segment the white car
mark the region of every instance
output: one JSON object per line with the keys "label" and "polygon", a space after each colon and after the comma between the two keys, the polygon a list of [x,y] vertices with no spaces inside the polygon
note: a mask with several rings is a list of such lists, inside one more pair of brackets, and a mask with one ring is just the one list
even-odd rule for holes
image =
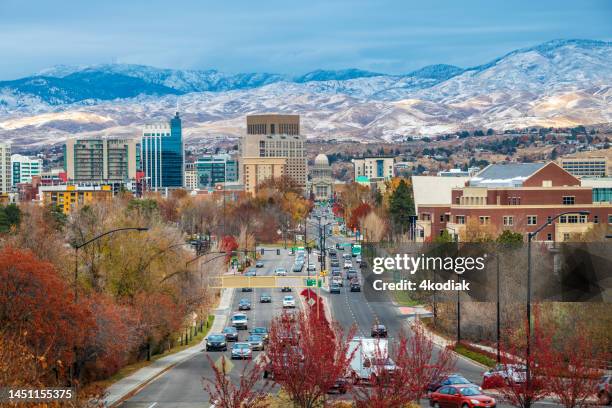
{"label": "white car", "polygon": [[348,269],[353,267],[351,266],[353,266],[351,261],[347,260],[344,263],[344,269]]}
{"label": "white car", "polygon": [[526,368],[524,365],[514,364],[510,364],[506,365],[502,364],[499,364],[484,373],[483,375],[485,379],[490,377],[499,376],[507,383],[511,382],[516,383],[524,383],[526,380]]}
{"label": "white car", "polygon": [[286,269],[282,267],[279,267],[274,270],[276,276],[285,276],[287,275],[287,271]]}
{"label": "white car", "polygon": [[288,295],[283,298],[283,308],[295,308],[295,300],[293,296],[289,295]]}
{"label": "white car", "polygon": [[312,263],[309,263],[307,269],[307,271],[312,272],[316,272],[316,265]]}
{"label": "white car", "polygon": [[343,280],[341,276],[337,275],[336,276],[332,276],[331,282],[332,284],[336,284],[340,286],[343,286]]}

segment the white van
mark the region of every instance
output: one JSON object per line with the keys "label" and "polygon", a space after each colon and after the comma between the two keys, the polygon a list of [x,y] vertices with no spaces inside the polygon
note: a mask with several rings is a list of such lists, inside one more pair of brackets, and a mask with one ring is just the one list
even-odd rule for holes
{"label": "white van", "polygon": [[371,382],[375,377],[383,372],[393,372],[396,368],[395,364],[389,356],[388,349],[388,339],[355,337],[349,342],[349,347],[347,351],[348,355],[354,353],[350,363],[347,375],[355,384],[364,381]]}

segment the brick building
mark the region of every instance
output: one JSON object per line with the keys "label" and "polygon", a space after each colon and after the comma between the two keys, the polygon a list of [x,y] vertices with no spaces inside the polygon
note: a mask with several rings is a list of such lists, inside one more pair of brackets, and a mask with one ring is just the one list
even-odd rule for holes
{"label": "brick building", "polygon": [[[506,229],[525,234],[536,229],[560,213],[575,210],[577,214],[571,214],[561,217],[540,232],[536,239],[562,241],[570,239],[573,235],[584,233],[595,224],[600,223],[612,224],[612,204],[608,202],[594,202],[592,188],[581,186],[581,181],[553,162],[545,163],[493,164],[484,169],[467,182],[466,186],[452,189],[451,202],[447,204],[421,204],[418,208],[418,224],[424,231],[425,239],[439,235],[446,229],[451,235],[458,235],[460,239],[466,236],[468,225],[480,226],[497,235]],[[589,211],[590,215],[578,215],[579,211]]]}

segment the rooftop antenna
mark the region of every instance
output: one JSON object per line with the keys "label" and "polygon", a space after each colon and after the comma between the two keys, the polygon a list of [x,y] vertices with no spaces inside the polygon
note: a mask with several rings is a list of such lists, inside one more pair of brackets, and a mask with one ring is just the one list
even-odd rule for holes
{"label": "rooftop antenna", "polygon": [[180,111],[179,108],[180,108],[179,101],[180,100],[178,95],[177,94],[176,105],[176,115],[178,116]]}

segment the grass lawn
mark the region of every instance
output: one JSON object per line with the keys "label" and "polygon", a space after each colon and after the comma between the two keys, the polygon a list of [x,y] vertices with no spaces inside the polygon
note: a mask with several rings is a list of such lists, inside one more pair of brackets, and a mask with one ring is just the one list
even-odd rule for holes
{"label": "grass lawn", "polygon": [[412,307],[421,305],[421,302],[411,299],[409,295],[408,291],[394,291],[393,295],[396,302],[401,306]]}
{"label": "grass lawn", "polygon": [[496,360],[491,358],[484,354],[471,349],[466,348],[463,344],[459,344],[454,347],[454,351],[470,359],[480,363],[489,367],[494,367],[496,364]]}
{"label": "grass lawn", "polygon": [[[132,374],[138,370],[151,364],[159,359],[181,351],[197,344],[203,340],[207,335],[214,321],[214,315],[208,315],[208,325],[203,325],[203,331],[192,338],[188,345],[177,345],[161,354],[151,355],[151,361],[143,360],[128,365],[120,369],[117,373],[106,379],[95,382],[90,386],[99,387],[105,389],[114,383]],[[179,334],[175,335],[178,339]]]}

